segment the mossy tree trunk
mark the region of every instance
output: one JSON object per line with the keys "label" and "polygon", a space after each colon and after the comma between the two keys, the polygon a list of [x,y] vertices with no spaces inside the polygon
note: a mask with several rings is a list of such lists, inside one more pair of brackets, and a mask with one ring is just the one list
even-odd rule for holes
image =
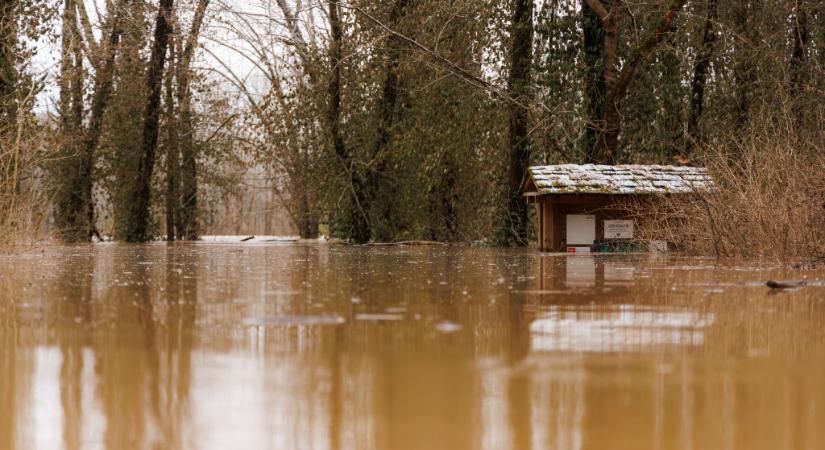
{"label": "mossy tree trunk", "polygon": [[[370,216],[371,233],[378,241],[387,241],[393,238],[396,224],[393,220],[393,206],[395,201],[387,174],[392,151],[391,132],[395,119],[395,112],[399,91],[400,38],[393,34],[388,37],[386,62],[381,96],[376,106],[377,125],[375,137],[370,153],[370,160],[367,166],[365,193],[361,205]],[[408,0],[396,0],[390,13],[389,24],[393,29],[397,28],[407,8]],[[358,235],[355,241],[366,242],[370,236]]]}
{"label": "mossy tree trunk", "polygon": [[595,151],[599,133],[603,126],[602,120],[604,115],[605,101],[604,51],[605,41],[605,35],[601,20],[589,5],[586,0],[582,0],[581,6],[583,37],[583,45],[585,68],[585,80],[586,117],[584,138],[583,144],[586,162],[591,163],[595,161]]}
{"label": "mossy tree trunk", "polygon": [[587,0],[588,4],[601,20],[605,35],[603,57],[606,97],[604,113],[601,121],[602,125],[595,148],[593,162],[601,164],[615,164],[622,124],[622,103],[639,69],[669,33],[673,32],[673,20],[686,0],[671,0],[665,14],[650,25],[646,33],[635,47],[631,48],[619,70],[619,20],[627,7],[622,0],[610,0],[603,3],[599,0]]}
{"label": "mossy tree trunk", "polygon": [[158,139],[162,83],[168,45],[171,33],[170,20],[172,16],[173,0],[160,0],[160,6],[155,24],[153,44],[147,73],[146,84],[148,94],[143,115],[143,136],[140,159],[135,176],[127,182],[132,183],[128,188],[129,204],[127,208],[122,239],[132,242],[142,242],[151,238],[149,233],[151,195],[151,185]]}
{"label": "mossy tree trunk", "polygon": [[367,242],[370,238],[370,231],[368,215],[362,204],[364,187],[362,178],[356,169],[351,153],[343,138],[341,128],[341,73],[343,37],[339,1],[331,0],[327,4],[331,38],[329,49],[330,73],[327,89],[328,99],[327,120],[333,152],[344,172],[348,185],[347,202],[349,211],[344,218],[345,222],[341,227],[347,230],[347,237],[356,242]]}
{"label": "mossy tree trunk", "polygon": [[0,0],[0,131],[4,131],[15,122],[16,112],[16,102],[13,98],[17,84],[17,65],[16,56],[17,36],[18,0]]}
{"label": "mossy tree trunk", "polygon": [[176,72],[178,81],[177,96],[179,112],[178,123],[181,130],[178,141],[180,148],[180,207],[176,226],[179,239],[188,240],[194,240],[199,239],[198,212],[197,150],[194,135],[195,131],[192,117],[191,64],[197,44],[204,19],[210,0],[199,0],[196,9],[191,30],[187,36]]}
{"label": "mossy tree trunk", "polygon": [[508,92],[513,101],[509,105],[508,153],[505,197],[500,213],[500,222],[496,239],[500,245],[513,246],[522,246],[528,243],[530,232],[528,206],[521,194],[521,187],[526,177],[531,155],[531,144],[529,134],[529,112],[526,107],[530,102],[530,97],[533,33],[533,0],[515,0],[512,18],[512,24]]}
{"label": "mossy tree trunk", "polygon": [[703,30],[701,45],[695,61],[691,86],[690,109],[687,125],[687,138],[685,144],[685,156],[689,157],[695,146],[703,141],[702,134],[699,126],[704,107],[705,89],[711,60],[713,56],[717,34],[715,28],[719,0],[707,0],[707,6]]}
{"label": "mossy tree trunk", "polygon": [[72,242],[89,240],[89,227],[83,191],[83,187],[89,174],[84,169],[80,140],[82,132],[83,106],[83,68],[81,36],[78,30],[75,0],[63,0],[61,59],[59,81],[59,120],[61,144],[54,174],[56,187],[55,192],[55,210],[54,215],[56,228],[61,239]]}
{"label": "mossy tree trunk", "polygon": [[[165,85],[166,120],[165,121],[166,129],[164,145],[166,164],[165,220],[167,241],[174,241],[178,235],[177,227],[179,222],[180,206],[180,187],[179,174],[180,170],[179,153],[179,130],[176,107],[174,98],[175,90],[173,82],[175,71],[170,69],[166,72]],[[169,45],[169,56],[170,66],[176,59],[175,45]]]}

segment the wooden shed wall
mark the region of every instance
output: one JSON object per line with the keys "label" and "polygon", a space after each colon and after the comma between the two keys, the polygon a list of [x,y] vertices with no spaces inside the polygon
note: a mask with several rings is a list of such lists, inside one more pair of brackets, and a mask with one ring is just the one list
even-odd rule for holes
{"label": "wooden shed wall", "polygon": [[547,195],[536,198],[538,224],[538,243],[540,251],[564,251],[566,246],[566,215],[571,214],[588,214],[596,216],[596,233],[597,239],[603,235],[604,220],[621,219],[629,219],[628,203],[632,201],[645,201],[647,196],[609,195]]}

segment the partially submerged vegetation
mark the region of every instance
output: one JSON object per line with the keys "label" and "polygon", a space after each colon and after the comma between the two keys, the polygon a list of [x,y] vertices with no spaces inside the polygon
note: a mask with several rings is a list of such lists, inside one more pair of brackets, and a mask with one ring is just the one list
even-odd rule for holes
{"label": "partially submerged vegetation", "polygon": [[[642,3],[590,0],[539,2],[519,0],[394,0],[389,2],[320,0],[199,0],[111,1],[99,9],[81,0],[2,1],[0,32],[1,227],[34,235],[39,228],[66,241],[87,241],[101,234],[125,240],[195,239],[203,233],[277,234],[279,218],[304,238],[325,234],[354,242],[487,240],[502,245],[524,245],[532,238],[527,206],[518,194],[528,165],[562,163],[707,164],[719,188],[696,202],[669,201],[647,214],[656,218],[648,232],[694,253],[787,259],[822,257],[822,159],[818,147],[824,132],[825,12],[809,3],[772,1],[751,6],[707,0]],[[48,42],[56,49],[51,70],[33,64],[34,52]]]}
{"label": "partially submerged vegetation", "polygon": [[822,137],[798,129],[792,118],[783,118],[772,124],[755,127],[742,136],[709,145],[701,158],[715,178],[715,188],[692,197],[664,197],[653,209],[636,211],[648,225],[644,232],[648,236],[673,242],[683,251],[694,254],[776,261],[825,262],[825,157],[822,148]]}

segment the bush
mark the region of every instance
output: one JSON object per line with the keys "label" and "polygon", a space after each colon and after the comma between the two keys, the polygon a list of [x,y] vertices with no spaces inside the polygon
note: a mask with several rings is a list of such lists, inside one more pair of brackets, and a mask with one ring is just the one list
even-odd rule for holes
{"label": "bush", "polygon": [[742,138],[709,145],[696,163],[705,165],[714,179],[716,189],[694,196],[671,196],[651,210],[638,212],[646,217],[639,222],[646,224],[642,232],[649,237],[668,240],[687,253],[739,258],[757,258],[775,261],[799,260],[803,261],[822,260],[825,256],[825,155],[819,147],[823,139],[815,133],[803,135],[794,129],[793,120],[785,120],[782,127],[769,126],[755,127]]}

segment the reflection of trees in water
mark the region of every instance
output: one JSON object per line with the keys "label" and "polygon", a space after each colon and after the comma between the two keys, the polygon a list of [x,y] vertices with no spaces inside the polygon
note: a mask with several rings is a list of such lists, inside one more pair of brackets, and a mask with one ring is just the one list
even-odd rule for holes
{"label": "reflection of trees in water", "polygon": [[54,291],[52,296],[63,300],[56,303],[59,323],[53,328],[61,356],[60,373],[60,399],[63,416],[63,443],[67,450],[82,449],[84,423],[83,398],[83,391],[92,387],[84,385],[83,372],[85,359],[92,356],[83,350],[90,344],[90,326],[93,321],[92,306],[92,287],[94,282],[93,257],[89,251],[83,251],[76,255],[68,255],[62,264],[58,264],[56,280],[50,288]]}
{"label": "reflection of trees in water", "polygon": [[[43,310],[15,308],[0,294],[0,408],[13,414],[0,414],[0,448],[15,448],[38,432],[30,424],[43,407],[32,407],[33,389],[58,382],[63,444],[69,449],[102,439],[108,448],[217,446],[215,438],[260,446],[303,442],[308,447],[352,449],[425,447],[526,449],[625,448],[825,448],[825,434],[820,430],[825,402],[822,362],[793,360],[822,348],[822,305],[805,297],[773,296],[751,301],[752,289],[730,290],[722,297],[708,296],[703,287],[672,291],[675,283],[704,283],[716,276],[695,269],[676,280],[671,272],[651,272],[630,286],[610,260],[594,259],[595,287],[578,287],[577,296],[541,292],[567,289],[568,266],[557,259],[482,250],[450,250],[451,256],[413,249],[377,250],[308,246],[244,248],[244,252],[207,251],[197,245],[99,246],[85,254],[55,256],[57,269],[45,276],[22,274],[0,286],[14,290],[35,281],[28,297],[42,300]],[[651,306],[662,305],[661,315],[681,308],[717,317],[702,346],[671,346],[666,352],[641,345],[634,351],[539,351],[529,343],[529,322],[556,307],[572,322],[610,317],[624,303],[622,319],[650,318]],[[348,318],[342,326],[238,326],[244,318],[281,314],[335,314]],[[355,314],[404,307],[402,322],[356,321]],[[434,326],[443,319],[465,326],[459,333],[441,334]],[[542,259],[546,277],[532,276]],[[24,345],[47,345],[49,352],[33,351]],[[198,344],[200,357],[192,359],[193,346]]]}
{"label": "reflection of trees in water", "polygon": [[15,448],[18,426],[17,419],[21,411],[25,409],[25,404],[17,400],[25,392],[25,385],[19,381],[29,378],[32,371],[30,360],[24,360],[23,355],[18,355],[18,333],[15,320],[16,312],[9,299],[3,298],[0,304],[0,320],[2,320],[2,328],[0,328],[0,412],[0,448],[7,449]]}
{"label": "reflection of trees in water", "polygon": [[99,326],[94,342],[98,362],[95,367],[106,423],[104,440],[108,448],[142,448],[153,444],[150,440],[159,439],[165,448],[182,448],[185,443],[181,442],[183,421],[187,416],[189,386],[191,377],[192,336],[197,296],[195,265],[187,262],[187,255],[179,255],[178,247],[120,246],[105,263],[114,267],[113,278],[105,281],[112,285],[102,296],[101,300],[106,312],[104,322],[110,326]]}

